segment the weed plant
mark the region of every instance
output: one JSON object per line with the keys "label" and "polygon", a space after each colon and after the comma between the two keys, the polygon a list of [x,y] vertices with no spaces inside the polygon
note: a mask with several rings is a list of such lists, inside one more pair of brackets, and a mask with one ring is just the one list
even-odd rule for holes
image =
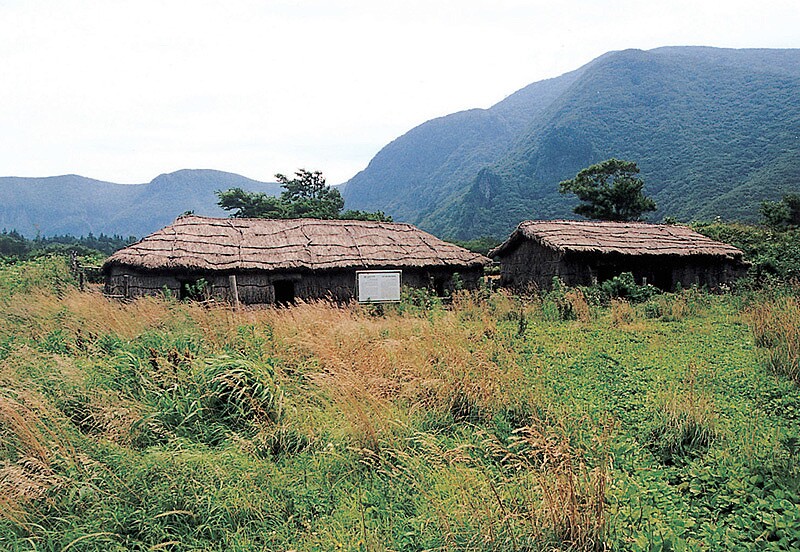
{"label": "weed plant", "polygon": [[301,304],[291,308],[233,309],[151,297],[126,303],[107,300],[95,289],[79,292],[61,260],[39,259],[0,268],[0,549],[8,550],[668,550],[792,550],[800,547],[800,400],[792,369],[775,370],[770,352],[796,351],[797,303],[792,293],[747,296],[707,295],[697,289],[652,296],[643,302],[594,303],[589,292],[564,288],[526,298],[499,291],[457,292],[448,306],[419,291],[381,312],[355,305]]}
{"label": "weed plant", "polygon": [[772,372],[786,377],[800,384],[800,302],[795,295],[780,294],[775,297],[764,300],[753,306],[747,311],[747,320],[751,325],[756,345],[766,349],[766,365]]}

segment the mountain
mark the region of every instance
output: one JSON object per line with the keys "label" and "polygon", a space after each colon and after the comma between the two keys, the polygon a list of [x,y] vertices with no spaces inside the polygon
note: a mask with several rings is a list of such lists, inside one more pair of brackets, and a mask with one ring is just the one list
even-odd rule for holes
{"label": "mountain", "polygon": [[486,235],[503,237],[522,219],[576,218],[571,210],[578,200],[558,193],[558,182],[572,177],[582,168],[613,156],[638,162],[647,193],[660,205],[652,220],[668,216],[684,220],[720,218],[755,221],[761,199],[778,199],[785,193],[800,189],[800,50],[738,50],[698,47],[666,47],[647,51],[631,50],[607,53],[582,67],[557,78],[531,84],[488,109],[469,110],[426,122],[384,147],[363,171],[342,186],[348,209],[383,210],[398,220],[408,221],[441,236],[463,239]]}
{"label": "mountain", "polygon": [[26,236],[68,234],[77,236],[92,233],[144,236],[170,223],[179,215],[190,210],[202,215],[225,216],[226,212],[217,207],[215,191],[238,187],[251,191],[278,195],[281,190],[279,184],[261,182],[231,173],[211,170],[182,170],[160,175],[147,184],[126,185],[100,181],[74,175],[40,178],[0,177],[0,229],[16,230]]}

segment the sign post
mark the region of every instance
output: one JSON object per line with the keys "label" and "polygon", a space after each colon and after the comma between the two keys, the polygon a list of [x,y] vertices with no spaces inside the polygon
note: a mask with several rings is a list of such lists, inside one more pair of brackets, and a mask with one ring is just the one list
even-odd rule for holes
{"label": "sign post", "polygon": [[375,270],[371,271],[356,271],[357,285],[357,298],[359,303],[371,303],[400,302],[400,297],[401,279],[402,271],[398,270]]}

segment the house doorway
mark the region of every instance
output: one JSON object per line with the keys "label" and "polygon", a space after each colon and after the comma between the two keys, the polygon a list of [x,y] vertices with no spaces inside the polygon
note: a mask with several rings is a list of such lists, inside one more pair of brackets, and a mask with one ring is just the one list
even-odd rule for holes
{"label": "house doorway", "polygon": [[443,276],[438,276],[433,278],[433,289],[437,297],[444,297],[446,289],[447,277]]}
{"label": "house doorway", "polygon": [[295,303],[295,285],[293,281],[289,280],[278,280],[273,282],[275,304],[280,305],[289,305]]}

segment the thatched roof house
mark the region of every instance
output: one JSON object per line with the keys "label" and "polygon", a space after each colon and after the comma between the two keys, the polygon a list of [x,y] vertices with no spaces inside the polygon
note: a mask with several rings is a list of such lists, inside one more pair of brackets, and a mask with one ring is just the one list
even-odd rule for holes
{"label": "thatched roof house", "polygon": [[501,284],[518,288],[534,285],[548,290],[554,277],[558,277],[568,285],[589,285],[609,279],[623,272],[631,272],[639,283],[646,282],[669,291],[676,286],[706,285],[712,287],[731,282],[744,274],[748,265],[743,259],[742,251],[730,245],[715,241],[684,226],[633,222],[577,221],[558,220],[554,221],[523,221],[505,242],[490,252],[490,256],[498,256],[501,261]]}
{"label": "thatched roof house", "polygon": [[355,296],[355,270],[401,269],[403,284],[416,287],[431,286],[439,292],[453,287],[453,274],[457,273],[465,286],[477,285],[487,258],[441,240],[408,224],[343,220],[292,219],[288,220],[211,218],[191,215],[180,217],[172,224],[111,256],[103,266],[107,294],[130,297],[171,291],[175,296],[184,297],[198,291],[196,283],[203,279],[209,295],[224,300],[232,299],[231,276],[236,276],[235,285],[239,300],[244,303],[272,303],[303,299],[328,298],[345,302]]}

